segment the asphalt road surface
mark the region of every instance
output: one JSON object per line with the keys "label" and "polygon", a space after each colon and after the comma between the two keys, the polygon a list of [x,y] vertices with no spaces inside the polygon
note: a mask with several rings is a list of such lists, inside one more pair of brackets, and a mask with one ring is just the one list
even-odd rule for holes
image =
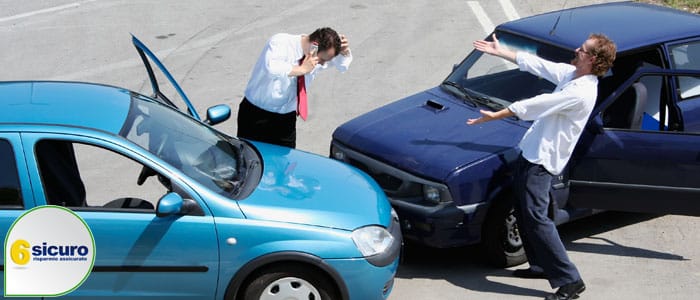
{"label": "asphalt road surface", "polygon": [[[234,117],[216,127],[230,134],[236,133],[235,115],[252,67],[266,39],[276,32],[310,33],[318,27],[329,26],[348,36],[355,60],[346,74],[329,71],[323,72],[309,89],[310,113],[308,121],[298,123],[298,148],[327,157],[332,131],[345,121],[384,104],[437,85],[447,76],[454,64],[460,62],[472,48],[471,41],[485,37],[498,23],[548,11],[606,1],[547,1],[525,0],[473,1],[326,1],[179,1],[37,0],[13,1],[1,0],[0,8],[0,80],[48,79],[99,82],[144,92],[148,87],[141,63],[131,43],[130,34],[137,36],[163,60],[200,112],[213,105],[223,103],[232,106]],[[700,294],[700,219],[694,217],[649,215],[609,212],[562,226],[560,230],[572,260],[577,264],[588,287],[582,299],[690,299]],[[490,268],[482,262],[475,248],[436,249],[407,245],[405,261],[400,267],[391,299],[537,299],[552,291],[546,281],[513,278],[508,270]]]}

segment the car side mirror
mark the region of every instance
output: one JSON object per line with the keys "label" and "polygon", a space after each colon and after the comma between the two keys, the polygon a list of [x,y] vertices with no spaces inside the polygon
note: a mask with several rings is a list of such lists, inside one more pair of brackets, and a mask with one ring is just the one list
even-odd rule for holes
{"label": "car side mirror", "polygon": [[221,104],[210,107],[207,111],[207,117],[204,122],[211,125],[215,125],[225,121],[229,118],[231,114],[231,110],[229,106],[224,104]]}
{"label": "car side mirror", "polygon": [[183,206],[184,199],[178,194],[174,192],[170,192],[165,195],[159,199],[156,208],[156,213],[157,217],[164,217],[176,214],[180,212]]}
{"label": "car side mirror", "polygon": [[201,216],[205,215],[203,210],[201,206],[194,200],[190,199],[184,199],[183,205],[180,212],[181,215]]}

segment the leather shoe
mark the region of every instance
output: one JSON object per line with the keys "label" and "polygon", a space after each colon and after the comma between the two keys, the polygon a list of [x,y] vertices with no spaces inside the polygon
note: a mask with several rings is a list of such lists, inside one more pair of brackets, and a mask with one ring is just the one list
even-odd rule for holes
{"label": "leather shoe", "polygon": [[536,271],[531,268],[527,268],[529,269],[517,269],[513,271],[513,276],[521,278],[536,279],[545,279],[547,278],[544,272],[540,271]]}
{"label": "leather shoe", "polygon": [[584,283],[582,280],[578,280],[578,281],[568,284],[562,286],[558,289],[556,293],[548,295],[544,300],[564,300],[575,299],[579,298],[579,294],[583,292],[586,288]]}

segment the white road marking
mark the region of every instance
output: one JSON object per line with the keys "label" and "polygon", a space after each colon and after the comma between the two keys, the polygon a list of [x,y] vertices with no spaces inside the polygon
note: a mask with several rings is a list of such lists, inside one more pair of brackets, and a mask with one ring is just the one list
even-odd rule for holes
{"label": "white road marking", "polygon": [[467,1],[467,3],[475,15],[482,28],[486,34],[491,33],[495,27],[493,23],[488,16],[478,1]]}
{"label": "white road marking", "polygon": [[[493,23],[488,16],[478,1],[466,1],[474,13],[482,27],[482,28],[487,35],[493,32],[495,28]],[[513,7],[509,0],[499,0],[508,18],[516,17],[516,19],[519,18],[517,13]],[[505,59],[501,59],[504,65],[508,66],[509,62]],[[512,8],[512,12],[507,11]],[[506,6],[510,6],[510,8],[506,8]]]}
{"label": "white road marking", "polygon": [[76,2],[67,4],[59,6],[52,7],[44,9],[32,11],[20,14],[10,16],[6,17],[0,18],[0,22],[2,22],[20,19],[42,14],[73,8],[78,7],[83,4],[96,1],[98,0],[86,0],[88,1]]}
{"label": "white road marking", "polygon": [[515,20],[520,19],[520,17],[510,0],[498,0],[501,5],[506,15],[509,20]]}

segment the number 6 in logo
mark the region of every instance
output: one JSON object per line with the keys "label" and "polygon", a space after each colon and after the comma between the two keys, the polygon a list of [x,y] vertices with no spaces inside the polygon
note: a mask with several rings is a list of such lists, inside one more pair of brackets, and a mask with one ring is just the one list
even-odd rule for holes
{"label": "number 6 in logo", "polygon": [[27,264],[30,259],[30,255],[28,250],[27,250],[30,246],[29,242],[25,240],[20,239],[20,240],[15,241],[12,245],[10,250],[11,258],[13,262],[19,265],[23,265]]}

